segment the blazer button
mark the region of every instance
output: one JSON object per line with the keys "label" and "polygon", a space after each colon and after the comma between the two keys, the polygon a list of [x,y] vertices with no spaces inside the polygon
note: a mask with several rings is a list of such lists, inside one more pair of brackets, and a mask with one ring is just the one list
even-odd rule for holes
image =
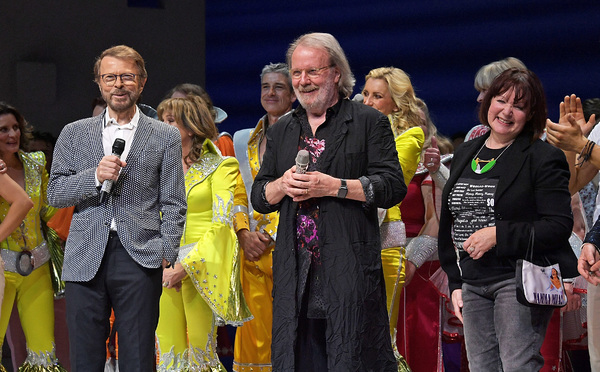
{"label": "blazer button", "polygon": [[496,217],[497,220],[502,220],[503,218],[504,217],[500,214],[499,213]]}

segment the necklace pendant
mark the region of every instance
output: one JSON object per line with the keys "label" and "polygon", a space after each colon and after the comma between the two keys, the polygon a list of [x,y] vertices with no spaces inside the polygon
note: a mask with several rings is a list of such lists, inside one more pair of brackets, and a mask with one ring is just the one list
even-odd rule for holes
{"label": "necklace pendant", "polygon": [[473,172],[477,174],[481,174],[481,169],[480,169],[478,160],[474,158],[471,162],[471,168]]}
{"label": "necklace pendant", "polygon": [[[471,168],[475,174],[483,174],[489,171],[495,166],[497,158],[492,158],[491,160],[487,161],[481,161],[477,158],[478,159],[472,159],[471,166]],[[483,162],[487,162],[486,163],[482,168],[479,164]]]}

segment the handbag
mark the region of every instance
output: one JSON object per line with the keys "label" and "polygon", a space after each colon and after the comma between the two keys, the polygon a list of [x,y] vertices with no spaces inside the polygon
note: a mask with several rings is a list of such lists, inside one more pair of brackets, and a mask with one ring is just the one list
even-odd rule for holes
{"label": "handbag", "polygon": [[551,307],[564,307],[567,303],[567,297],[565,292],[559,264],[558,263],[552,264],[546,259],[548,266],[540,266],[532,263],[533,259],[534,230],[532,226],[530,239],[527,251],[524,259],[518,259],[516,267],[516,285],[517,299],[521,304],[532,307],[534,306]]}
{"label": "handbag", "polygon": [[383,222],[380,226],[381,244],[381,248],[384,249],[396,247],[406,247],[406,236],[405,225],[402,220],[395,221]]}

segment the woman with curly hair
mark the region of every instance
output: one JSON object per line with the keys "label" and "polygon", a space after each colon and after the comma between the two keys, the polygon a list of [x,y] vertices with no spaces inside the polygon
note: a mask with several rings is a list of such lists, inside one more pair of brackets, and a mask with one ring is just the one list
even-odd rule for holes
{"label": "woman with curly hair", "polygon": [[[389,118],[394,136],[399,160],[403,173],[405,184],[408,185],[416,172],[424,142],[424,132],[421,127],[422,121],[414,90],[409,77],[402,69],[391,67],[382,67],[370,71],[365,78],[365,85],[362,92],[364,103],[378,110]],[[396,331],[398,312],[399,297],[403,287],[405,278],[405,255],[406,236],[404,224],[401,219],[400,204],[386,210],[381,226],[382,238],[382,261],[385,280],[388,313],[393,346],[399,365],[399,370],[409,369],[396,347]]]}

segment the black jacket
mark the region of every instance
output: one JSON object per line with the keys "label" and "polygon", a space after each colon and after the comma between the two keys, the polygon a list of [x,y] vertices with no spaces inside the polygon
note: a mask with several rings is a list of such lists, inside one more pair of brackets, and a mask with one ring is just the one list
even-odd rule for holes
{"label": "black jacket", "polygon": [[[398,371],[392,352],[381,259],[381,248],[376,207],[388,208],[399,203],[405,195],[407,190],[399,164],[393,136],[388,119],[372,108],[344,99],[339,111],[328,125],[334,125],[333,140],[326,144],[326,148],[320,159],[322,172],[338,178],[355,179],[365,175],[371,181],[373,202],[369,205],[353,200],[324,197],[319,200],[320,215],[318,229],[323,274],[324,296],[327,300],[327,352],[329,356],[328,371]],[[268,205],[261,194],[265,182],[277,179],[294,164],[302,125],[294,113],[282,118],[267,133],[267,146],[262,165],[253,185],[251,198],[254,209],[263,214],[280,209],[280,219],[276,244],[273,256],[274,287],[272,357],[273,371],[294,371],[294,348],[299,307],[296,295],[298,276],[296,268],[296,206],[287,195],[278,205]]]}

